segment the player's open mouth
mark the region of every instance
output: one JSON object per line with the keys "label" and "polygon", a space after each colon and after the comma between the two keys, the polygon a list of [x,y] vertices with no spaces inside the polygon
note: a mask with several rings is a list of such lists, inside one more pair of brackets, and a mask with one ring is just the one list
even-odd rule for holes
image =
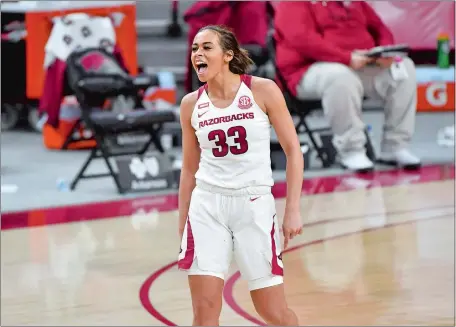
{"label": "player's open mouth", "polygon": [[206,72],[208,65],[205,63],[203,63],[199,62],[201,63],[196,63],[197,71],[198,74],[202,74]]}

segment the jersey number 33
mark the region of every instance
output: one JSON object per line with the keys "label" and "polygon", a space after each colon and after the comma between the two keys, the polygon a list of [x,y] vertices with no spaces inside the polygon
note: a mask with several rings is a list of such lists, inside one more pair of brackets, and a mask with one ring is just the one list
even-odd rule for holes
{"label": "jersey number 33", "polygon": [[[246,153],[248,150],[247,134],[246,129],[242,126],[234,126],[229,128],[226,132],[220,129],[216,130],[212,130],[208,135],[208,139],[215,142],[216,147],[212,148],[212,152],[215,157],[225,157],[230,153],[234,155],[240,155]],[[227,144],[228,138],[233,138],[234,145],[231,146]]]}

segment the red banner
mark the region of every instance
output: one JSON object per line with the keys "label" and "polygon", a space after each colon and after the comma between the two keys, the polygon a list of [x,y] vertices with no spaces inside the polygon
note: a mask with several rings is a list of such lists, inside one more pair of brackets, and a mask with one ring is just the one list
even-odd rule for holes
{"label": "red banner", "polygon": [[454,49],[455,45],[454,41],[455,37],[455,1],[395,1],[368,1],[382,19],[386,25],[390,27],[395,37],[396,43],[406,43],[414,49],[436,49],[437,45],[437,37],[439,33],[447,33],[451,41],[451,48]]}

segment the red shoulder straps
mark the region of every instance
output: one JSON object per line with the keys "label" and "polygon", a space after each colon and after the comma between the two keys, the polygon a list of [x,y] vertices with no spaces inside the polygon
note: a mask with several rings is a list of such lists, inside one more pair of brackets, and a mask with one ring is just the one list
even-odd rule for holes
{"label": "red shoulder straps", "polygon": [[251,88],[251,84],[252,76],[250,75],[241,75],[241,79],[244,83],[249,89]]}
{"label": "red shoulder straps", "polygon": [[198,91],[198,95],[197,99],[199,99],[202,94],[206,89],[207,92],[207,84],[205,84],[199,88]]}

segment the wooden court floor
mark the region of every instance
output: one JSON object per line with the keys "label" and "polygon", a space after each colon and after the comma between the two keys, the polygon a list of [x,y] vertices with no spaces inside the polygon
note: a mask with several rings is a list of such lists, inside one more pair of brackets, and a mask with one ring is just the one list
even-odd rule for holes
{"label": "wooden court floor", "polygon": [[[391,325],[455,326],[455,198],[454,165],[449,174],[436,174],[429,178],[418,175],[392,175],[369,179],[348,176],[338,179],[339,190],[302,196],[301,207],[305,225],[303,234],[294,240],[284,255],[286,290],[290,305],[297,313],[302,325]],[[138,210],[135,214],[108,219],[93,219],[33,227],[1,230],[1,325],[117,325],[190,325],[192,320],[190,297],[185,274],[176,269],[176,260],[179,248],[176,211],[161,212]],[[253,309],[245,283],[234,265],[226,279],[221,325],[264,325]],[[284,211],[284,199],[277,199],[278,216]]]}

